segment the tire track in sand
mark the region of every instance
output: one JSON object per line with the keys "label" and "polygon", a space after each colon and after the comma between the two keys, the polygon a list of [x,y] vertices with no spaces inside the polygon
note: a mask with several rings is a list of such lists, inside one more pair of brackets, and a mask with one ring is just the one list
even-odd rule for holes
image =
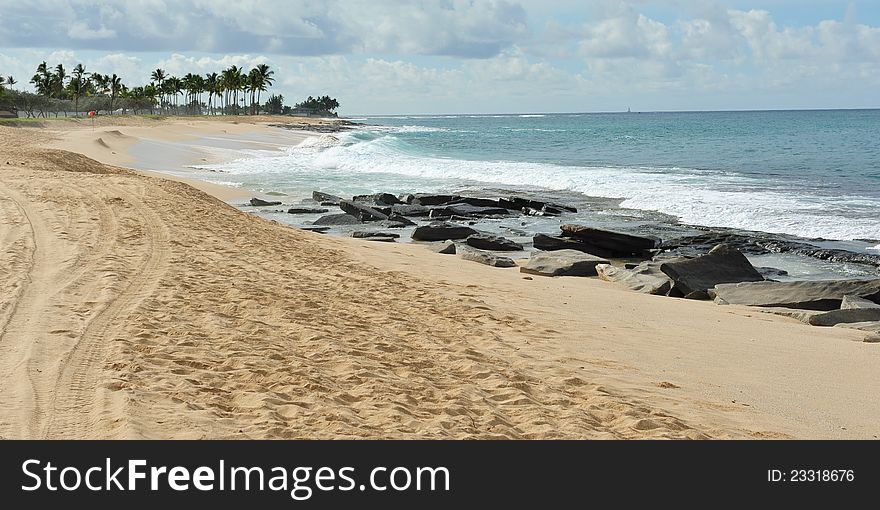
{"label": "tire track in sand", "polygon": [[89,323],[70,354],[59,369],[52,394],[49,416],[39,433],[40,437],[57,438],[82,437],[84,432],[103,419],[117,422],[123,418],[122,413],[103,418],[101,412],[112,412],[108,388],[99,386],[108,348],[115,340],[112,327],[117,323],[117,319],[134,310],[143,299],[153,294],[169,268],[167,246],[170,239],[169,230],[163,221],[134,194],[117,186],[113,186],[113,191],[120,195],[124,195],[142,220],[141,225],[145,228],[149,254],[134,272],[126,287],[101,311]]}

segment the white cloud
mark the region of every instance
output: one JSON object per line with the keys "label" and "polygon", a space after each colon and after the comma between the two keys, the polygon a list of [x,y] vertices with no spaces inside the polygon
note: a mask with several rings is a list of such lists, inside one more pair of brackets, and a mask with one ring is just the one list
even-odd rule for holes
{"label": "white cloud", "polygon": [[115,30],[108,29],[102,24],[99,28],[95,29],[90,28],[85,22],[77,21],[71,24],[67,32],[68,37],[74,40],[83,40],[106,39],[117,37]]}

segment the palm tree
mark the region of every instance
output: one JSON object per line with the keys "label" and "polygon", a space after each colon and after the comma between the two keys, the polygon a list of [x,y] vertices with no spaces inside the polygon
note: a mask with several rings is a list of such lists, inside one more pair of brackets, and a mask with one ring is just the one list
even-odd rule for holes
{"label": "palm tree", "polygon": [[160,68],[158,68],[151,73],[151,78],[157,85],[160,91],[162,89],[162,85],[165,80],[167,76],[164,70]]}
{"label": "palm tree", "polygon": [[52,95],[59,99],[63,99],[64,95],[65,81],[67,77],[66,72],[62,64],[59,63],[55,68],[55,72],[52,76]]}
{"label": "palm tree", "polygon": [[204,81],[204,87],[206,92],[208,92],[208,107],[210,112],[213,113],[214,108],[213,97],[217,93],[218,89],[218,74],[215,72],[205,76]]}
{"label": "palm tree", "polygon": [[[5,78],[6,83],[10,88],[14,90],[13,87],[17,82],[12,75],[10,75]],[[2,82],[4,78],[0,77],[0,82]]]}
{"label": "palm tree", "polygon": [[83,77],[87,74],[84,67],[80,62],[74,69],[72,73],[72,77],[69,85],[74,96],[75,106],[75,115],[78,116],[78,106],[79,98],[83,95],[85,87],[86,81]]}
{"label": "palm tree", "polygon": [[38,95],[49,97],[52,92],[52,76],[48,69],[47,63],[44,60],[37,68],[36,74],[32,77],[30,81],[34,86]]}
{"label": "palm tree", "polygon": [[256,95],[256,91],[263,86],[261,82],[261,76],[258,70],[255,68],[248,73],[247,78],[247,87],[250,93],[250,105],[251,115],[255,114],[254,106]]}
{"label": "palm tree", "polygon": [[224,113],[228,113],[228,108],[230,101],[232,98],[232,91],[237,90],[238,84],[237,82],[239,74],[238,68],[236,66],[232,66],[222,71],[221,76],[221,81],[224,94],[223,101]]}
{"label": "palm tree", "polygon": [[259,64],[256,68],[260,75],[260,80],[261,86],[257,92],[257,104],[260,105],[261,92],[267,90],[270,86],[274,84],[274,78],[272,77],[274,73],[267,64]]}
{"label": "palm tree", "polygon": [[126,89],[122,83],[120,78],[114,73],[108,80],[107,84],[109,88],[110,94],[110,113],[112,116],[113,108],[113,104],[115,99],[120,93]]}

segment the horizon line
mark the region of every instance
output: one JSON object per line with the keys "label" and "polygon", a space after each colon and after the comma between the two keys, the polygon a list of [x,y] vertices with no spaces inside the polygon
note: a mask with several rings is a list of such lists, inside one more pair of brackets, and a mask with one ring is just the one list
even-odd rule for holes
{"label": "horizon line", "polygon": [[477,113],[468,112],[450,113],[407,113],[391,114],[387,113],[355,114],[340,115],[340,118],[357,117],[395,117],[428,116],[485,116],[502,115],[506,116],[521,115],[585,115],[608,114],[645,114],[668,113],[749,113],[772,112],[802,112],[843,111],[873,111],[880,110],[880,106],[874,107],[828,108],[789,108],[775,109],[771,108],[763,109],[693,110],[641,110],[625,111],[621,110],[607,111],[579,111],[535,112],[499,112]]}

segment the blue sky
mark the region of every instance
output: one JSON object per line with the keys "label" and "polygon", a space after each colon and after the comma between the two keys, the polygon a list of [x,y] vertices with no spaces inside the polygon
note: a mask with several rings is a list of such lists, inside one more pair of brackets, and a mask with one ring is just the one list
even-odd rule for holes
{"label": "blue sky", "polygon": [[68,0],[0,1],[0,75],[14,75],[24,89],[38,62],[63,63],[69,68],[82,61],[89,71],[120,74],[128,85],[145,84],[151,70],[160,66],[173,74],[217,71],[232,64],[248,67],[265,61],[276,70],[276,87],[289,102],[320,93],[339,97],[344,114],[462,113],[651,110],[683,110],[880,107],[880,2],[873,0],[656,0],[326,0],[253,0]]}

